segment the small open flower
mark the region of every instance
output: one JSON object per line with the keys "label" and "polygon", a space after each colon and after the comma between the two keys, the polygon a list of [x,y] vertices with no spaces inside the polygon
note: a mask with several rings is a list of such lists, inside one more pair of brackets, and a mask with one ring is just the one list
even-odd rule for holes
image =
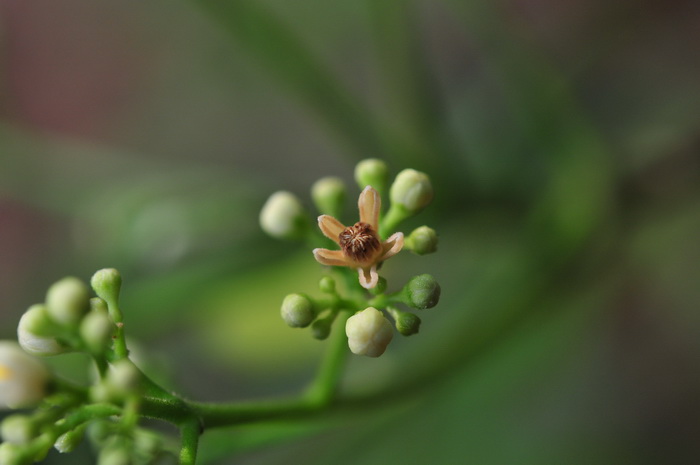
{"label": "small open flower", "polygon": [[331,250],[319,248],[313,250],[314,257],[320,264],[335,266],[345,266],[357,269],[359,273],[359,283],[368,290],[375,287],[379,279],[377,268],[380,263],[394,255],[402,249],[404,242],[403,233],[398,232],[389,237],[386,241],[381,241],[377,232],[381,203],[381,199],[377,191],[368,185],[360,195],[358,202],[360,221],[349,227],[345,226],[336,219],[328,215],[322,215],[318,217],[319,226],[324,235],[338,244],[342,250]]}
{"label": "small open flower", "polygon": [[44,397],[50,376],[48,369],[38,360],[25,352],[15,342],[5,341],[0,341],[0,409],[9,408],[19,408],[31,406],[37,403]]}

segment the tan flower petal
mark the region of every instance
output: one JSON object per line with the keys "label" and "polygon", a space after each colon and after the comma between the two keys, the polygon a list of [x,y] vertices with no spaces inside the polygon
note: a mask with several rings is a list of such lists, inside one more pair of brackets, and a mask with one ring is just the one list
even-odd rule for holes
{"label": "tan flower petal", "polygon": [[381,198],[376,190],[370,186],[367,186],[362,192],[359,197],[358,204],[359,214],[361,222],[369,224],[375,231],[378,230],[379,214],[381,206]]}
{"label": "tan flower petal", "polygon": [[318,217],[318,221],[319,227],[324,235],[338,244],[339,244],[339,236],[346,228],[343,224],[333,217],[328,215],[322,215]]}
{"label": "tan flower petal", "polygon": [[377,285],[379,276],[376,270],[376,265],[373,265],[369,268],[358,268],[359,280],[361,286],[367,289],[372,289]]}
{"label": "tan flower petal", "polygon": [[315,248],[313,252],[315,259],[320,263],[324,265],[333,266],[349,266],[353,265],[351,264],[340,250],[332,251],[327,249],[319,248]]}
{"label": "tan flower petal", "polygon": [[385,260],[395,255],[402,250],[404,243],[404,236],[402,232],[397,232],[391,236],[382,244],[383,248],[383,253],[380,260]]}

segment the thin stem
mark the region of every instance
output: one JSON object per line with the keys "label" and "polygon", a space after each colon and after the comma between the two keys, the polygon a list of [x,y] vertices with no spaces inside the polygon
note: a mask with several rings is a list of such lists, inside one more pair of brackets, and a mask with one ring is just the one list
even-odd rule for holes
{"label": "thin stem", "polygon": [[196,421],[191,421],[181,424],[181,448],[179,456],[179,465],[194,465],[196,461],[199,440],[201,433],[201,425]]}
{"label": "thin stem", "polygon": [[329,345],[325,356],[315,378],[307,389],[305,395],[306,399],[313,404],[324,406],[328,405],[332,400],[337,389],[344,365],[347,348],[345,332],[345,324],[351,313],[346,311],[341,313],[334,324],[335,328],[329,339]]}

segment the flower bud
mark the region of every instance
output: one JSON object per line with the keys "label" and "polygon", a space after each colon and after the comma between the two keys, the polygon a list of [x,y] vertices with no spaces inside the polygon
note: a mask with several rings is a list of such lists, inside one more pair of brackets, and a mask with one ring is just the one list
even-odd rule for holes
{"label": "flower bud", "polygon": [[319,282],[319,289],[323,292],[329,294],[335,294],[335,289],[336,283],[334,279],[329,276],[324,276]]}
{"label": "flower bud", "polygon": [[358,163],[355,168],[354,175],[356,181],[360,189],[364,189],[368,185],[373,187],[380,192],[384,192],[388,183],[388,168],[385,162],[378,159],[367,159]]}
{"label": "flower bud", "polygon": [[263,207],[260,214],[259,220],[261,228],[269,235],[275,238],[282,239],[298,239],[302,237],[307,230],[309,222],[307,215],[298,198],[292,193],[285,191],[280,191],[271,195]]}
{"label": "flower bud", "polygon": [[312,198],[316,207],[320,213],[338,217],[342,212],[343,204],[345,200],[346,190],[345,184],[340,178],[334,177],[325,177],[320,179],[313,184],[311,192]]}
{"label": "flower bud", "polygon": [[85,431],[87,427],[87,424],[82,424],[76,428],[63,434],[57,438],[54,444],[54,448],[60,453],[69,453],[74,451],[81,442],[84,436]]}
{"label": "flower bud", "polygon": [[0,464],[5,465],[25,465],[34,461],[27,459],[26,449],[14,443],[9,442],[0,443]]}
{"label": "flower bud", "polygon": [[322,340],[327,339],[330,334],[332,322],[333,322],[334,318],[324,317],[326,318],[320,318],[314,321],[311,327],[312,335],[315,339]]}
{"label": "flower bud", "polygon": [[111,268],[105,268],[94,273],[90,281],[91,285],[97,296],[104,300],[108,305],[112,305],[118,302],[119,294],[122,282],[121,276],[118,270]]}
{"label": "flower bud", "polygon": [[99,297],[95,297],[90,299],[90,311],[93,312],[98,312],[107,314],[108,312],[108,307],[105,301]]}
{"label": "flower bud", "polygon": [[0,425],[0,431],[3,441],[18,444],[25,444],[32,440],[37,435],[37,425],[28,415],[16,414],[5,418]]}
{"label": "flower bud", "polygon": [[40,361],[23,351],[18,344],[8,341],[0,341],[0,408],[19,408],[32,406],[38,403],[45,395],[50,374],[48,370]]}
{"label": "flower bud", "polygon": [[407,336],[418,333],[420,327],[421,321],[419,317],[409,312],[403,312],[395,308],[389,307],[387,310],[395,320],[395,325],[400,334]]}
{"label": "flower bud", "polygon": [[306,296],[299,294],[290,294],[284,298],[281,308],[281,315],[284,321],[291,327],[307,327],[315,319],[315,314],[312,303]]}
{"label": "flower bud", "polygon": [[358,355],[365,355],[371,357],[378,357],[383,354],[393,337],[393,328],[390,322],[384,317],[383,313],[373,307],[368,308],[355,314],[348,319],[345,328],[349,346],[351,351]]}
{"label": "flower bud", "polygon": [[99,310],[94,310],[87,314],[81,323],[80,330],[80,334],[83,340],[92,353],[102,353],[110,344],[116,327],[110,318],[108,314]]}
{"label": "flower bud", "polygon": [[128,465],[132,463],[129,451],[123,441],[119,440],[120,441],[110,441],[106,446],[101,449],[97,459],[97,465]]}
{"label": "flower bud", "polygon": [[21,317],[17,328],[18,342],[25,351],[33,355],[46,356],[59,354],[68,351],[68,348],[60,343],[54,338],[50,336],[55,329],[55,324],[51,320],[46,306],[42,304],[37,304],[30,307]]}
{"label": "flower bud", "polygon": [[434,307],[438,303],[441,293],[441,289],[434,277],[428,274],[422,274],[411,279],[408,284],[404,287],[404,293],[405,303],[413,308],[420,309],[426,309]]}
{"label": "flower bud", "polygon": [[404,245],[406,248],[419,255],[423,255],[435,252],[437,250],[438,238],[435,230],[426,226],[422,226],[412,231],[405,239]]}
{"label": "flower bud", "polygon": [[405,169],[398,174],[390,190],[390,198],[393,205],[400,205],[408,212],[412,214],[416,213],[424,208],[432,201],[433,195],[433,189],[429,177],[424,173],[411,169]]}
{"label": "flower bud", "polygon": [[89,289],[82,281],[74,277],[66,277],[53,284],[47,292],[46,300],[46,304],[49,314],[54,321],[63,325],[70,326],[75,326],[89,309]]}
{"label": "flower bud", "polygon": [[90,392],[92,400],[98,402],[118,402],[123,400],[131,394],[138,393],[141,387],[142,376],[140,371],[129,359],[121,359],[110,365],[106,378],[91,388]]}

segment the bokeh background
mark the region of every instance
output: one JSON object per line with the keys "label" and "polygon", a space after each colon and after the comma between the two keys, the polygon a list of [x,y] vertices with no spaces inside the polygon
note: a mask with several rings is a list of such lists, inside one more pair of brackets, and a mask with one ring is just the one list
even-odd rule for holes
{"label": "bokeh background", "polygon": [[[279,317],[279,302],[290,291],[315,293],[320,270],[307,249],[267,238],[258,228],[257,214],[269,193],[284,188],[298,194],[311,209],[308,186],[321,175],[339,175],[351,186],[346,221],[354,218],[352,168],[363,157],[386,159],[394,173],[411,166],[433,176],[436,202],[405,229],[429,223],[442,235],[439,253],[423,258],[402,254],[384,267],[391,286],[416,274],[430,272],[443,284],[440,306],[424,312],[420,335],[395,339],[381,359],[352,358],[343,385],[344,407],[322,418],[295,423],[274,422],[207,433],[201,448],[203,464],[384,464],[388,463],[477,464],[693,464],[700,459],[700,3],[692,1],[510,0],[497,2],[441,1],[126,0],[117,2],[1,0],[0,17],[0,338],[12,338],[20,313],[43,298],[49,284],[68,274],[87,279],[97,268],[118,267],[124,276],[122,297],[128,331],[142,364],[165,384],[195,399],[214,400],[255,398],[296,393],[312,375],[324,347],[305,331],[286,328]],[[85,359],[66,355],[51,362],[76,381],[85,377]],[[49,463],[92,463],[87,445],[71,456],[49,455]]]}

